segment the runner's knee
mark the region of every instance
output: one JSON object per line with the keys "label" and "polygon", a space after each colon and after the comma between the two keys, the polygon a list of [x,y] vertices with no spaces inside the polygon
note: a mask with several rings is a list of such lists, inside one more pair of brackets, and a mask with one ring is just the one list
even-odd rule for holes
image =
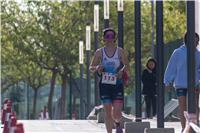
{"label": "runner's knee", "polygon": [[116,119],[120,119],[122,114],[121,115],[121,110],[113,110],[113,118]]}

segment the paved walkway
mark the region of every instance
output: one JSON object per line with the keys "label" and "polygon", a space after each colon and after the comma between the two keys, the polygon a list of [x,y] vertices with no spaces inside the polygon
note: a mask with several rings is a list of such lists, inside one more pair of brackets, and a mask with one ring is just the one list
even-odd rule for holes
{"label": "paved walkway", "polygon": [[25,133],[106,133],[105,127],[104,124],[97,124],[96,121],[80,120],[20,120],[22,121],[17,121],[23,123],[25,129]]}
{"label": "paved walkway", "polygon": [[[19,120],[18,122],[24,123],[23,124],[25,129],[25,133],[106,133],[105,126],[104,124],[97,124],[97,122],[93,120]],[[165,127],[175,128],[175,133],[180,133],[181,127],[180,123],[178,122],[165,122]],[[151,128],[156,128],[156,120],[144,120],[146,121],[150,121],[151,123]],[[113,132],[114,133],[114,129]]]}

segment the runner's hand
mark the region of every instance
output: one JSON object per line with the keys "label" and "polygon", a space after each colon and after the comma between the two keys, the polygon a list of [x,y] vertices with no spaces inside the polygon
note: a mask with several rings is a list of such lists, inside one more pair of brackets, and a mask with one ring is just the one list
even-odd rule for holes
{"label": "runner's hand", "polygon": [[123,72],[122,70],[119,70],[117,74],[117,78],[120,79],[122,78]]}
{"label": "runner's hand", "polygon": [[102,65],[98,65],[97,67],[96,65],[96,70],[98,73],[102,73],[104,68],[103,67]]}

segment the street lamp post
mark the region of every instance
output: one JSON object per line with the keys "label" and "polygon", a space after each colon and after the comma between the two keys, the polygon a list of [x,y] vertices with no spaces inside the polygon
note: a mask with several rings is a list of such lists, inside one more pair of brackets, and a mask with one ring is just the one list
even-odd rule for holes
{"label": "street lamp post", "polygon": [[[195,32],[199,34],[197,35],[200,35],[200,23],[199,25],[200,21],[200,8],[199,10],[200,6],[200,1],[195,1]],[[200,104],[199,106],[200,103],[200,97],[198,102],[199,104],[196,105],[200,108]],[[197,123],[200,123],[200,121],[198,117],[197,119]],[[200,43],[198,46],[198,50],[200,50]]]}
{"label": "street lamp post", "polygon": [[[26,84],[26,95],[27,99],[26,97],[27,101],[27,120],[31,119],[30,118],[30,117],[29,113],[30,115],[29,104],[30,99],[28,98],[30,98],[29,94],[30,88],[29,90],[29,86],[30,85]],[[25,83],[24,82],[24,84],[25,84]]]}
{"label": "street lamp post", "polygon": [[69,94],[69,109],[70,119],[72,119],[72,71],[70,69],[70,81]]}
{"label": "street lamp post", "polygon": [[135,9],[134,7],[135,11],[135,74],[136,84],[135,83],[136,90],[136,94],[135,92],[136,98],[136,122],[141,122],[141,2],[139,1],[135,1]]}
{"label": "street lamp post", "polygon": [[94,32],[98,32],[99,30],[99,6],[97,1],[95,1],[94,10]]}
{"label": "street lamp post", "polygon": [[[98,42],[99,28],[99,8],[98,1],[95,1],[94,10],[94,53],[98,48]],[[95,85],[94,89],[96,90],[94,90],[95,94],[95,105],[98,105],[99,103],[99,94],[98,81],[98,77],[96,73],[94,74],[95,80],[95,84],[93,85]]]}
{"label": "street lamp post", "polygon": [[90,109],[91,103],[91,87],[90,76],[90,72],[89,68],[90,64],[90,57],[91,43],[91,28],[89,24],[86,26],[86,58],[87,62],[86,60],[87,68],[87,112],[86,110],[87,114],[88,114],[91,108]]}
{"label": "street lamp post", "polygon": [[151,0],[151,29],[152,27],[151,32],[151,52],[153,58],[154,56],[154,0]]}
{"label": "street lamp post", "polygon": [[84,119],[85,113],[84,98],[83,83],[83,67],[84,57],[83,46],[83,42],[81,39],[79,42],[79,57],[80,71],[80,119]]}
{"label": "street lamp post", "polygon": [[118,46],[122,48],[123,48],[123,0],[118,0],[117,4],[118,2],[117,6],[118,4],[117,8],[118,6]]}
{"label": "street lamp post", "polygon": [[104,28],[108,28],[109,26],[109,0],[104,0]]}
{"label": "street lamp post", "polygon": [[157,107],[157,127],[160,128],[164,128],[164,93],[163,74],[164,68],[163,66],[164,62],[163,63],[164,58],[163,51],[164,51],[163,40],[163,2],[161,1],[156,1],[156,42],[157,62],[158,62],[157,69],[157,90],[158,94]]}
{"label": "street lamp post", "polygon": [[[196,106],[195,85],[195,51],[195,17],[195,1],[187,1],[187,35],[187,40],[189,40],[185,43],[189,43],[187,45],[187,65],[188,63],[187,71],[188,75],[187,79],[188,85],[188,113],[191,113],[196,114],[196,110],[197,104]],[[190,133],[195,133],[195,132],[191,127],[190,129]]]}

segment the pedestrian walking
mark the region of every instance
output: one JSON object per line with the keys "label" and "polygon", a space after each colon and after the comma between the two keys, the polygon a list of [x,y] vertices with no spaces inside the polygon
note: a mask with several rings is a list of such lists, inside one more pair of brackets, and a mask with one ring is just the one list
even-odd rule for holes
{"label": "pedestrian walking", "polygon": [[[170,58],[167,66],[165,71],[164,78],[165,89],[168,90],[170,90],[171,85],[173,84],[174,89],[175,88],[179,103],[179,112],[181,121],[182,129],[184,129],[186,121],[184,115],[184,111],[186,111],[186,106],[187,108],[186,101],[187,92],[188,87],[187,80],[187,47],[188,43],[187,42],[187,38],[188,34],[186,33],[184,37],[184,41],[182,45],[179,48],[175,49]],[[197,89],[196,90],[196,105],[198,105],[198,100],[199,96],[200,84],[200,50],[199,52],[196,48],[195,54],[195,65],[197,66],[194,66],[195,72],[195,85]],[[199,43],[199,36],[196,32],[195,35],[195,48]],[[197,117],[199,114],[198,106],[197,107]]]}

